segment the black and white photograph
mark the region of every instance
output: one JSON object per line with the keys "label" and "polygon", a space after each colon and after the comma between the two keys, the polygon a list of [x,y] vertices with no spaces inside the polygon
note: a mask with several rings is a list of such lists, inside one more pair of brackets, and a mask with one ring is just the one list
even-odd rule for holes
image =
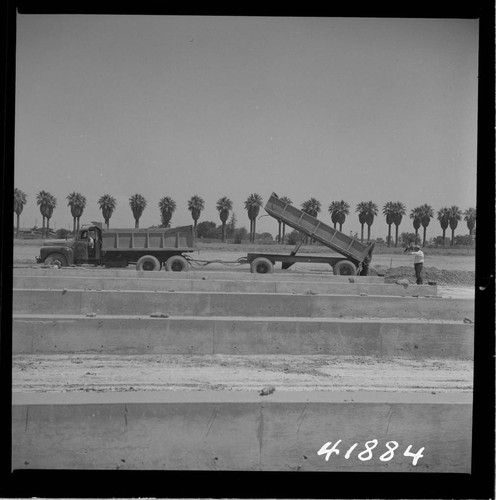
{"label": "black and white photograph", "polygon": [[478,203],[480,18],[474,17],[371,17],[17,12],[15,18],[15,106],[12,239],[11,466],[14,473],[33,471],[121,471],[313,473],[383,473],[405,474],[411,480],[431,474],[469,476],[474,473],[474,378],[475,338],[481,310],[476,307],[476,260],[479,223]]}

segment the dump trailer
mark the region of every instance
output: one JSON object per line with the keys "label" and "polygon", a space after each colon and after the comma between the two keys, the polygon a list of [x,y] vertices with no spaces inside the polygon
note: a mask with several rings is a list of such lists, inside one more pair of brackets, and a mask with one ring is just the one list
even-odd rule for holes
{"label": "dump trailer", "polygon": [[[290,254],[248,253],[247,258],[252,273],[271,273],[276,262],[282,262],[282,269],[287,269],[295,263],[326,263],[330,265],[335,275],[366,275],[371,260],[374,247],[374,243],[364,244],[358,240],[335,229],[314,217],[283,201],[273,192],[264,208],[269,215],[298,231],[304,235],[301,240]],[[319,255],[297,255],[298,250],[307,236],[321,243],[341,256]]]}
{"label": "dump trailer", "polygon": [[196,246],[196,240],[193,226],[186,226],[169,229],[156,228],[144,229],[104,229],[99,222],[91,225],[83,225],[76,235],[74,239],[62,240],[47,240],[41,248],[37,262],[49,265],[57,265],[61,267],[86,264],[101,265],[107,267],[126,267],[130,264],[135,264],[137,270],[150,271],[159,270],[163,267],[169,271],[187,271],[188,263],[183,254],[194,251]]}

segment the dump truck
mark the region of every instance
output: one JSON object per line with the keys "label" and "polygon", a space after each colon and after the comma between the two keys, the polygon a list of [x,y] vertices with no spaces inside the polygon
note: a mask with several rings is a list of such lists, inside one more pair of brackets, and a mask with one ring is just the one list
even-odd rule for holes
{"label": "dump truck", "polygon": [[[314,217],[283,201],[273,192],[264,208],[269,215],[301,233],[302,237],[290,254],[248,253],[246,260],[250,265],[251,273],[272,273],[276,262],[282,262],[282,269],[287,269],[296,263],[326,263],[330,265],[335,275],[366,275],[371,260],[374,247],[374,243],[364,244],[357,239],[347,235],[335,229]],[[341,255],[296,255],[307,236],[321,243]]]}
{"label": "dump truck", "polygon": [[159,228],[141,229],[104,229],[101,223],[93,223],[89,225],[83,225],[77,232],[74,239],[60,240],[47,240],[41,248],[37,262],[62,267],[87,264],[100,265],[107,267],[126,267],[130,264],[135,264],[137,270],[152,271],[164,268],[169,271],[187,271],[188,263],[183,254],[196,250],[196,239],[193,226],[185,226],[168,229]]}

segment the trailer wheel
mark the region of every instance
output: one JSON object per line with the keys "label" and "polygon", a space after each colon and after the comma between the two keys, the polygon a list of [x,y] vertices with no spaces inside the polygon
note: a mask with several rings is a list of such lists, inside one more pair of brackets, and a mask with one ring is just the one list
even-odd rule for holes
{"label": "trailer wheel", "polygon": [[48,256],[44,259],[44,264],[49,265],[56,265],[60,267],[67,267],[68,264],[65,256],[61,254],[57,253],[53,253]]}
{"label": "trailer wheel", "polygon": [[274,268],[273,267],[273,263],[269,260],[263,257],[260,257],[253,260],[250,266],[250,269],[251,273],[273,273]]}
{"label": "trailer wheel", "polygon": [[137,271],[158,271],[162,268],[161,264],[157,258],[151,255],[142,256],[137,262],[136,267]]}
{"label": "trailer wheel", "polygon": [[350,261],[346,260],[342,260],[335,264],[333,268],[333,271],[335,275],[356,275],[357,271],[357,269],[355,265]]}
{"label": "trailer wheel", "polygon": [[188,264],[187,260],[183,257],[179,255],[177,255],[170,257],[166,262],[166,271],[180,272],[187,271],[188,269]]}

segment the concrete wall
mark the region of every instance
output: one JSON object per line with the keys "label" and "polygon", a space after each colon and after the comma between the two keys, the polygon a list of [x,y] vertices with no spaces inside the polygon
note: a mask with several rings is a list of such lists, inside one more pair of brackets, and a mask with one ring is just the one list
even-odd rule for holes
{"label": "concrete wall", "polygon": [[116,291],[35,290],[22,289],[13,289],[13,313],[48,313],[83,314],[90,313],[120,315],[149,315],[157,310],[175,316],[204,316],[319,317],[330,317],[343,318],[350,317],[443,319],[462,322],[465,316],[474,317],[474,301],[469,299],[454,299],[397,297],[363,296],[329,295],[263,294],[235,293],[180,292]]}
{"label": "concrete wall", "polygon": [[283,318],[230,318],[226,317],[206,318],[161,318],[116,316],[91,318],[78,316],[44,316],[20,315],[13,318],[13,354],[95,353],[132,354],[300,354],[362,355],[395,356],[418,358],[473,358],[474,325],[460,322],[420,321],[310,319],[306,321]]}
{"label": "concrete wall", "polygon": [[[311,392],[291,393],[277,392],[265,397],[252,393],[221,392],[177,393],[35,394],[13,394],[12,426],[13,469],[111,469],[293,471],[414,472],[470,473],[471,450],[471,397],[467,395]],[[316,452],[327,442],[334,442],[342,440],[338,447],[340,455],[333,454],[328,461]],[[374,439],[379,440],[370,460],[360,460],[357,455],[365,450],[365,443]],[[385,443],[395,440],[399,445],[391,461],[381,461],[378,457],[387,451]],[[402,455],[410,444],[414,453],[424,446],[423,455],[414,467],[412,458]],[[345,452],[355,443],[359,444],[349,458],[345,459]]]}
{"label": "concrete wall", "polygon": [[[54,277],[58,276],[75,277],[116,277],[127,278],[166,279],[232,279],[248,281],[286,280],[295,281],[316,281],[348,283],[352,280],[358,283],[385,283],[384,277],[374,276],[355,276],[351,277],[343,276],[334,276],[331,271],[325,272],[304,273],[299,271],[284,270],[277,270],[271,274],[251,274],[248,269],[230,268],[226,271],[212,270],[208,268],[190,270],[186,272],[179,272],[153,271],[149,272],[132,269],[107,269],[91,267],[79,267],[55,269],[35,267],[16,267],[13,272],[13,276],[41,276]],[[412,269],[412,279],[414,278]]]}
{"label": "concrete wall", "polygon": [[265,293],[306,293],[358,295],[362,293],[367,295],[426,296],[437,296],[437,286],[421,285],[404,286],[396,284],[374,283],[362,283],[311,281],[295,281],[270,279],[262,280],[239,280],[232,276],[228,279],[208,279],[194,278],[190,279],[156,278],[95,277],[43,276],[15,276],[13,280],[13,288],[67,289],[122,290],[193,291],[216,292]]}

